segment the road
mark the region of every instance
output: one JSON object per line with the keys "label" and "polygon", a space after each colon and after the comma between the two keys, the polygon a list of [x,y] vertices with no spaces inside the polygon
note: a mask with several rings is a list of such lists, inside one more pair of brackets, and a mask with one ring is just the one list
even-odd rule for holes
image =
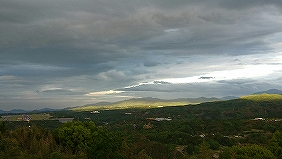
{"label": "road", "polygon": [[25,114],[22,115],[22,120],[25,121],[30,121],[31,119],[31,117],[29,115]]}

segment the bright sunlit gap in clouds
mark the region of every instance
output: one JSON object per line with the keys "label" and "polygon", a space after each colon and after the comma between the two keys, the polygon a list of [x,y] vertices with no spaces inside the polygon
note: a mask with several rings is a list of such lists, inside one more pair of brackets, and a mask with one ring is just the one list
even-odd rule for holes
{"label": "bright sunlit gap in clouds", "polygon": [[253,65],[249,66],[246,66],[244,69],[230,70],[216,71],[205,75],[199,76],[190,77],[182,78],[171,78],[159,80],[161,81],[168,82],[174,84],[181,83],[185,83],[204,82],[212,81],[225,80],[241,79],[250,78],[254,78],[266,76],[278,70],[282,70],[282,66],[272,65]]}
{"label": "bright sunlit gap in clouds", "polygon": [[116,94],[124,92],[125,91],[120,91],[108,90],[110,91],[106,91],[94,92],[86,94],[84,95],[89,96],[99,96],[103,95]]}
{"label": "bright sunlit gap in clouds", "polygon": [[[200,75],[180,78],[172,78],[156,79],[151,81],[143,82],[133,85],[122,88],[128,91],[121,91],[113,90],[89,93],[85,96],[94,96],[113,95],[118,98],[125,98],[130,96],[121,96],[117,94],[123,94],[132,89],[140,87],[147,85],[155,85],[161,87],[164,85],[190,84],[205,83],[220,81],[224,80],[227,81],[237,80],[252,79],[259,79],[268,78],[274,73],[278,71],[282,71],[282,55],[273,54],[277,55],[272,58],[264,59],[264,55],[260,55],[263,57],[254,59],[251,57],[243,56],[246,63],[250,57],[249,62],[254,64],[246,64],[242,65],[237,69],[233,69],[217,71],[214,71],[207,74]],[[260,63],[253,63],[253,61],[258,62]]]}

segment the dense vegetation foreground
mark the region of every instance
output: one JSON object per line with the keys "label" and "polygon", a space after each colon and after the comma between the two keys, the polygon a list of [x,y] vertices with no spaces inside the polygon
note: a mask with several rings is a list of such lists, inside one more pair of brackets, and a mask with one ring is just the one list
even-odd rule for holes
{"label": "dense vegetation foreground", "polygon": [[132,108],[113,110],[95,110],[95,114],[89,111],[61,111],[49,113],[53,118],[68,117],[73,117],[75,121],[62,124],[56,120],[32,120],[28,122],[24,121],[3,121],[0,125],[0,158],[37,158],[50,159],[54,158],[58,159],[73,158],[113,158],[146,159],[196,158],[201,159],[209,158],[232,159],[249,159],[253,158],[258,159],[282,159],[282,100],[281,95],[254,95],[240,98],[235,100],[211,102],[194,105],[154,108],[155,109],[143,108]]}

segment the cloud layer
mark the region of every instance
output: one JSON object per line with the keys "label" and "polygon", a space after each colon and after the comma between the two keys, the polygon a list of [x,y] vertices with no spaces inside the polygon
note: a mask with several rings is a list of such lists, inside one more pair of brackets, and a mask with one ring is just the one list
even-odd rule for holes
{"label": "cloud layer", "polygon": [[93,1],[83,0],[79,1],[69,0],[52,1],[34,0],[5,0],[0,2],[0,91],[0,106],[4,109],[17,108],[32,109],[42,107],[50,107],[59,108],[103,101],[115,101],[133,97],[144,97],[149,96],[163,98],[171,98],[208,96],[243,95],[266,89],[275,88],[282,89],[281,81],[282,63],[282,3],[278,1],[264,1],[260,0],[242,1],[221,0],[217,1],[182,0],[178,1],[158,0],[153,1],[143,0],[130,1],[126,0],[97,0]]}

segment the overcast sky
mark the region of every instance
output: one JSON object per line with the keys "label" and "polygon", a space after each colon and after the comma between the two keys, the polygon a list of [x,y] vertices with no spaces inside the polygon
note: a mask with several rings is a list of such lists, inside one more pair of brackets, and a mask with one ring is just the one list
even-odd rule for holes
{"label": "overcast sky", "polygon": [[154,97],[164,99],[187,98],[203,96],[207,97],[240,96],[274,88],[282,90],[282,0],[217,0],[213,1],[195,0],[34,0],[0,0],[0,109],[7,110],[18,108],[22,109],[61,108],[105,101],[109,102],[142,97]]}

